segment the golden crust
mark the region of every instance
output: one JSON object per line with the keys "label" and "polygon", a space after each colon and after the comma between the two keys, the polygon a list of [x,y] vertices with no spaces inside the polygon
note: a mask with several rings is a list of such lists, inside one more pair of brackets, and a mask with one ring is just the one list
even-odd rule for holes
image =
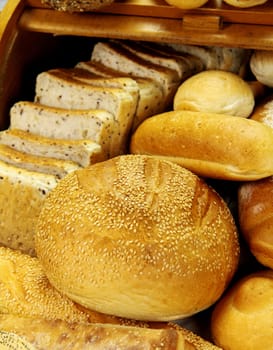
{"label": "golden crust", "polygon": [[50,281],[58,289],[80,304],[91,309],[121,317],[153,321],[178,319],[195,313],[211,305],[223,292],[237,267],[239,251],[236,228],[231,215],[223,200],[194,174],[170,162],[160,161],[152,157],[127,155],[115,158],[68,175],[50,194],[39,218],[36,233],[36,251]]}

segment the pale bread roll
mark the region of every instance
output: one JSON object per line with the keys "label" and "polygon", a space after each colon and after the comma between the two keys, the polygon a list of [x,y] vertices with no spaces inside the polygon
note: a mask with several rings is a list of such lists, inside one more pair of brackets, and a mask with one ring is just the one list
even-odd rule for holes
{"label": "pale bread roll", "polygon": [[131,138],[131,153],[138,154],[147,154],[156,156],[162,159],[170,160],[183,166],[201,176],[229,180],[253,180],[273,175],[273,132],[272,128],[250,119],[218,114],[184,111],[171,111],[146,119],[138,128]]}
{"label": "pale bread roll", "polygon": [[105,313],[123,317],[142,320],[159,321],[173,320],[188,316],[208,307],[220,297],[237,268],[239,250],[236,227],[232,216],[225,203],[215,192],[196,176],[187,170],[172,163],[145,156],[124,155],[69,174],[49,196],[43,208],[36,227],[36,252],[47,275],[52,284],[70,298],[86,307]]}
{"label": "pale bread roll", "polygon": [[260,263],[273,269],[273,242],[272,238],[273,212],[273,176],[261,180],[248,182],[240,185],[238,195],[238,199],[239,219],[241,231],[247,242],[252,253]]}
{"label": "pale bread roll", "polygon": [[255,50],[251,56],[250,61],[250,68],[252,72],[256,79],[265,85],[269,87],[273,87],[273,52],[269,50]]}
{"label": "pale bread roll", "polygon": [[246,8],[253,7],[259,5],[265,4],[268,0],[222,0],[226,3],[230,5],[235,7]]}
{"label": "pale bread roll", "polygon": [[273,314],[273,270],[257,272],[245,277],[235,284],[231,290],[222,298],[213,311],[211,325],[212,333],[215,343],[224,349],[233,350],[252,350],[257,349],[268,350],[272,350],[273,338],[272,326]]}
{"label": "pale bread roll", "polygon": [[202,6],[208,2],[208,0],[165,0],[167,3],[173,6],[183,9],[193,9],[198,8]]}
{"label": "pale bread roll", "polygon": [[189,78],[180,85],[174,97],[173,108],[175,110],[187,110],[214,113],[219,113],[243,117],[248,117],[251,113],[254,107],[255,103],[253,92],[249,84],[236,74],[230,72],[219,70],[208,70],[196,74]]}

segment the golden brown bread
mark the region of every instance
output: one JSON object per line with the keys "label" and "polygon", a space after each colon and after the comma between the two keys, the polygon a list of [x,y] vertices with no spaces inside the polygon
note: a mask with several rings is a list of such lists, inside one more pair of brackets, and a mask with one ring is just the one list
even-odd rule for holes
{"label": "golden brown bread", "polygon": [[230,72],[219,70],[207,70],[192,76],[183,82],[178,89],[174,97],[173,110],[187,110],[201,112],[215,113],[231,115],[242,117],[248,117],[252,112],[255,103],[253,91],[247,82],[242,79],[239,75]]}
{"label": "golden brown bread", "polygon": [[239,252],[236,227],[230,212],[222,199],[200,179],[189,171],[173,163],[146,156],[124,155],[69,174],[49,195],[40,215],[36,229],[36,252],[49,279],[54,286],[72,299],[86,307],[105,313],[128,318],[153,321],[172,320],[188,316],[208,307],[220,297],[237,268]]}
{"label": "golden brown bread", "polygon": [[[185,345],[185,340],[182,334],[173,328],[163,329],[155,329],[129,326],[125,326],[106,324],[97,324],[69,323],[62,320],[47,320],[40,318],[29,318],[6,314],[0,315],[0,329],[5,332],[13,333],[20,336],[37,350],[101,350],[110,349],[127,350],[131,349],[138,350],[148,349],[169,350],[186,350],[190,348]],[[0,349],[1,347],[1,337],[0,339]]]}
{"label": "golden brown bread", "polygon": [[211,327],[214,340],[218,345],[224,349],[233,350],[252,350],[256,349],[271,350],[273,342],[272,322],[273,318],[273,270],[266,270],[253,273],[245,277],[238,281],[218,303],[212,313]]}
{"label": "golden brown bread", "polygon": [[248,182],[240,185],[238,195],[239,222],[241,231],[244,237],[247,242],[252,253],[260,263],[273,269],[273,238],[272,234],[273,216],[273,176],[261,180]]}
{"label": "golden brown bread", "polygon": [[223,1],[230,5],[236,7],[243,8],[247,8],[256,6],[261,5],[267,2],[269,0],[225,0]]}
{"label": "golden brown bread", "polygon": [[230,180],[253,180],[273,175],[273,132],[272,128],[250,119],[216,114],[186,111],[171,111],[150,117],[140,125],[131,138],[130,152],[134,154],[144,154],[153,155],[159,158],[173,161],[189,169],[200,176]]}
{"label": "golden brown bread", "polygon": [[209,0],[185,0],[181,1],[177,0],[166,0],[167,3],[171,5],[182,9],[186,9],[186,10],[198,8],[204,5]]}
{"label": "golden brown bread", "polygon": [[271,94],[270,94],[257,103],[254,109],[252,114],[250,116],[251,119],[260,122],[273,128],[273,95]]}

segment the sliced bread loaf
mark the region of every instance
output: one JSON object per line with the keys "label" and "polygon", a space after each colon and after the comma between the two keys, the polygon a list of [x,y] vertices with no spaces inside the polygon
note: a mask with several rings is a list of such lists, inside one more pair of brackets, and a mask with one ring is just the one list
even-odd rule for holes
{"label": "sliced bread loaf", "polygon": [[11,248],[20,250],[31,255],[35,255],[34,240],[34,233],[36,221],[39,215],[42,206],[47,195],[57,184],[57,179],[54,175],[36,172],[16,167],[0,160],[0,244]]}
{"label": "sliced bread loaf", "polygon": [[180,81],[178,73],[174,70],[151,62],[140,57],[130,51],[117,42],[111,41],[100,42],[96,43],[92,51],[91,60],[100,62],[109,67],[127,74],[134,77],[136,76],[144,78],[149,78],[154,80],[162,86],[164,93],[165,108],[169,107]]}
{"label": "sliced bread loaf", "polygon": [[35,102],[46,105],[60,108],[89,110],[87,109],[103,109],[114,115],[115,125],[111,139],[110,156],[112,157],[116,155],[126,153],[128,144],[128,136],[130,132],[135,112],[135,106],[131,94],[123,89],[119,88],[94,86],[60,74],[55,70],[51,71],[46,71],[39,74],[36,79]]}
{"label": "sliced bread loaf", "polygon": [[22,152],[41,157],[46,157],[72,161],[83,167],[89,166],[91,164],[105,160],[104,154],[101,150],[101,146],[95,142],[90,140],[75,140],[57,139],[49,138],[37,135],[18,129],[8,129],[0,132],[0,144],[3,144]]}
{"label": "sliced bread loaf", "polygon": [[[132,131],[134,131],[140,123],[148,117],[152,116],[161,112],[164,110],[164,98],[162,86],[154,80],[150,78],[143,78],[134,76],[133,78],[138,85],[139,89],[139,97],[137,109],[133,122]],[[108,78],[120,77],[129,76],[127,73],[121,72],[111,68],[99,62],[93,61],[82,61],[77,63],[76,67],[83,69],[97,76]]]}
{"label": "sliced bread loaf", "polygon": [[107,158],[110,156],[111,138],[115,130],[115,123],[113,114],[105,110],[97,109],[93,109],[82,110],[59,108],[38,104],[38,102],[20,101],[15,103],[10,110],[10,129],[20,129],[31,133],[50,138],[74,140],[87,139],[92,140],[101,145],[102,150]]}

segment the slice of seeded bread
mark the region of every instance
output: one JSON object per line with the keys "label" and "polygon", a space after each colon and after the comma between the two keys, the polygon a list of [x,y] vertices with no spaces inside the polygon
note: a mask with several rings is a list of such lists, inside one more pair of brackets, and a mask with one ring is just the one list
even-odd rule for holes
{"label": "slice of seeded bread", "polygon": [[76,163],[83,167],[89,166],[91,164],[105,160],[104,154],[101,150],[101,146],[95,142],[90,140],[74,140],[56,139],[39,136],[19,129],[8,129],[0,132],[0,144],[6,145],[19,151],[37,156],[53,158],[64,160],[68,160]]}
{"label": "slice of seeded bread", "polygon": [[36,82],[35,101],[41,104],[59,108],[88,110],[89,109],[103,109],[113,114],[115,123],[115,128],[111,137],[110,156],[112,157],[116,155],[126,153],[128,145],[128,136],[130,132],[135,112],[135,106],[131,94],[123,89],[117,88],[94,86],[72,78],[62,74],[58,74],[56,70],[51,71],[46,71],[37,75]]}
{"label": "slice of seeded bread", "polygon": [[50,138],[74,140],[87,139],[92,140],[101,145],[102,150],[107,158],[110,156],[111,139],[115,128],[115,123],[113,114],[105,110],[96,109],[94,110],[80,110],[59,108],[43,105],[36,102],[20,101],[15,103],[10,110],[10,129],[18,129],[42,136]]}
{"label": "slice of seeded bread", "polygon": [[69,173],[80,168],[80,165],[74,162],[70,161],[53,158],[37,156],[23,152],[17,150],[4,144],[0,144],[0,159],[1,161],[20,168],[26,169],[30,171],[34,171],[53,175],[60,179]]}

